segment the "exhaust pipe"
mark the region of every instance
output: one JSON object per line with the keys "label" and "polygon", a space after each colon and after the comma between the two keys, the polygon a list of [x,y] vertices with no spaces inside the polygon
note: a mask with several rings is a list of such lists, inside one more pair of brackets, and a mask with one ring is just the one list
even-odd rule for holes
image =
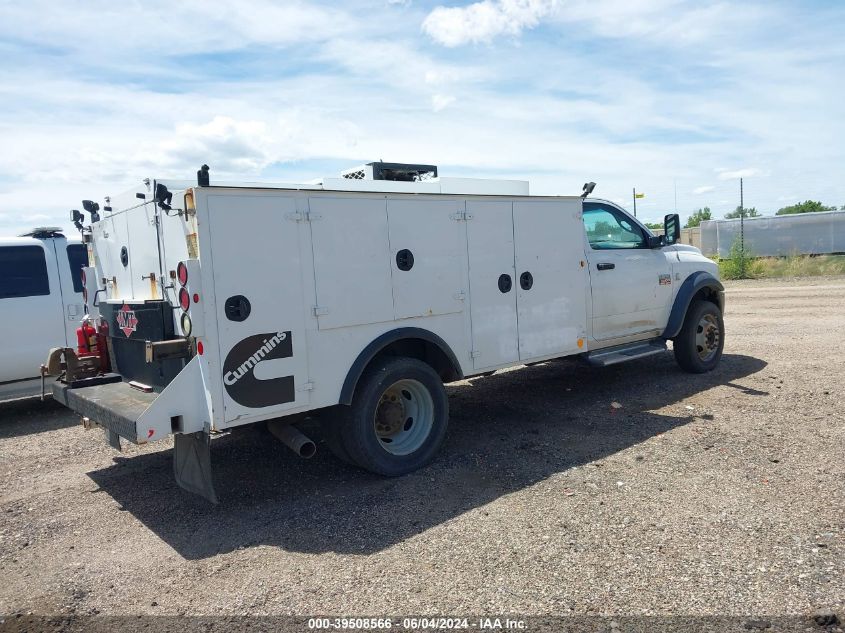
{"label": "exhaust pipe", "polygon": [[314,456],[316,452],[316,444],[309,438],[297,429],[289,422],[282,419],[267,422],[267,429],[278,439],[298,455],[304,459],[308,459]]}

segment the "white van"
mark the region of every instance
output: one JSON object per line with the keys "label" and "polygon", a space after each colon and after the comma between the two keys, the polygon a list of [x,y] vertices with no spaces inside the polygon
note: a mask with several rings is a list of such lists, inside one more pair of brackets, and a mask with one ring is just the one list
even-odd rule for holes
{"label": "white van", "polygon": [[68,239],[55,226],[35,229],[19,237],[0,238],[0,330],[5,334],[0,357],[0,400],[32,396],[40,392],[39,366],[44,361],[44,347],[76,347],[76,331],[85,312],[82,291],[81,270],[88,262],[86,249],[79,239]]}

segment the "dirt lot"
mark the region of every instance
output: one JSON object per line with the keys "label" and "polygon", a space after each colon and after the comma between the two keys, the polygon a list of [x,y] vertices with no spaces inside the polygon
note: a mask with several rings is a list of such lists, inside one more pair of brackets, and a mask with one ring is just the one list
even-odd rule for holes
{"label": "dirt lot", "polygon": [[75,415],[55,404],[17,403],[0,407],[0,613],[73,614],[360,614],[507,613],[540,614],[805,614],[823,606],[841,610],[845,599],[845,373],[845,278],[731,283],[728,288],[727,343],[721,368],[707,376],[681,374],[670,355],[597,370],[562,360],[450,385],[452,421],[446,445],[434,465],[405,478],[387,481],[342,465],[323,449],[310,461],[300,460],[260,428],[214,440],[213,457],[220,505],[215,508],[175,487],[168,446],[131,447],[118,457],[94,432],[83,432]]}

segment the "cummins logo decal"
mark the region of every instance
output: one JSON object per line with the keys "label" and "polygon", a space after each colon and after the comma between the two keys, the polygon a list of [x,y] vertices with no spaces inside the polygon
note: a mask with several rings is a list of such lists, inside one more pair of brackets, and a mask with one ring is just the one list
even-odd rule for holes
{"label": "cummins logo decal", "polygon": [[229,351],[223,366],[223,381],[227,392],[234,401],[246,407],[258,408],[295,401],[294,376],[287,376],[262,380],[255,377],[254,370],[261,361],[292,357],[291,331],[253,335],[240,341]]}

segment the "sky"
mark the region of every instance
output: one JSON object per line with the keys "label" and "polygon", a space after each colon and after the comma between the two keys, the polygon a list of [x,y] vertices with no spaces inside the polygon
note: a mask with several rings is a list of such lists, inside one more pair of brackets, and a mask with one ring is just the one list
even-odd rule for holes
{"label": "sky", "polygon": [[201,163],[210,164],[212,180],[295,182],[336,175],[343,169],[374,160],[437,164],[443,176],[525,179],[535,195],[577,195],[585,181],[598,182],[595,195],[631,207],[633,189],[646,194],[637,204],[639,217],[653,222],[676,210],[684,217],[706,205],[719,218],[739,205],[739,177],[743,178],[745,204],[767,215],[806,198],[845,206],[845,5],[844,1],[494,0],[451,2],[392,0],[329,2],[246,0],[230,3],[151,0],[0,0],[0,235],[13,235],[42,224],[69,227],[68,214],[85,198],[99,201],[137,186],[144,177],[193,179]]}

